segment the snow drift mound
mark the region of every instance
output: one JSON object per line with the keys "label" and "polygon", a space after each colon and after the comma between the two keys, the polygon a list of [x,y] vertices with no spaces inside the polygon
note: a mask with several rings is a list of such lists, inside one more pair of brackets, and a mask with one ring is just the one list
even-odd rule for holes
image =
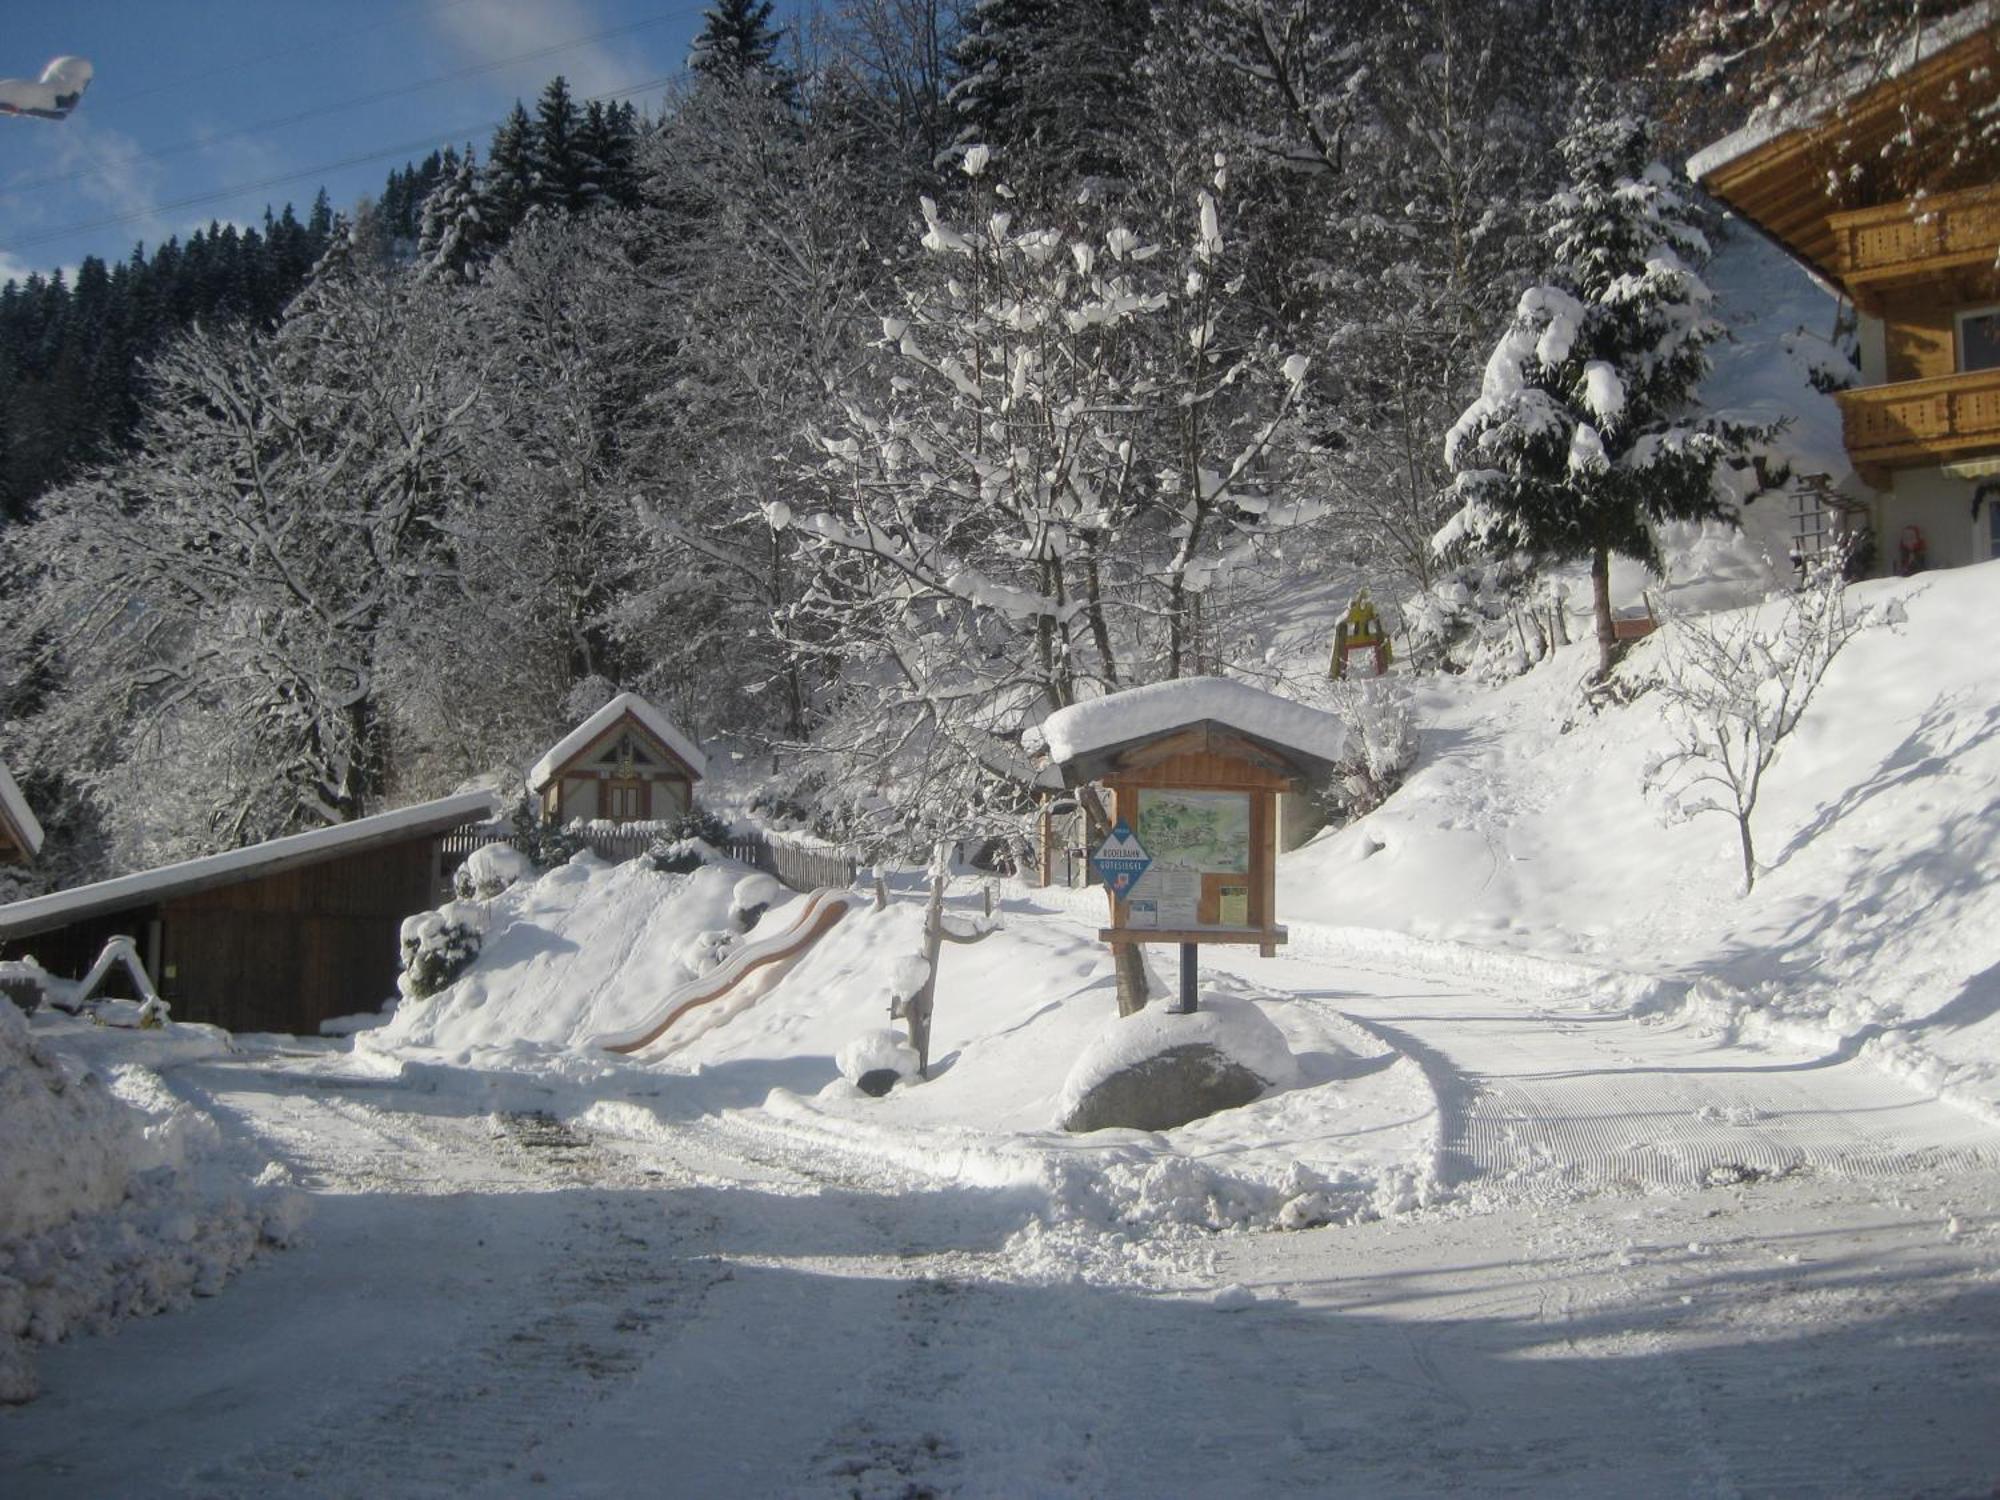
{"label": "snow drift mound", "polygon": [[[458,1061],[497,1061],[502,1053],[579,1048],[591,1037],[635,1027],[672,989],[713,967],[743,935],[733,915],[737,885],[752,871],[727,860],[682,874],[657,873],[643,859],[612,865],[586,852],[535,880],[518,882],[484,903],[459,902],[458,907],[484,906],[484,938],[476,959],[452,982],[431,998],[401,1001],[389,1023],[357,1038],[360,1049],[385,1053],[415,1047],[453,1054]],[[783,922],[782,907],[757,925]]]}
{"label": "snow drift mound", "polygon": [[39,1045],[17,1007],[0,1001],[0,1402],[26,1401],[38,1392],[29,1350],[79,1332],[103,1332],[122,1318],[183,1306],[194,1296],[212,1295],[264,1245],[284,1245],[294,1236],[302,1200],[285,1193],[252,1192],[207,1170],[219,1135],[213,1120],[174,1099],[145,1067],[121,1068],[114,1087],[59,1046]]}

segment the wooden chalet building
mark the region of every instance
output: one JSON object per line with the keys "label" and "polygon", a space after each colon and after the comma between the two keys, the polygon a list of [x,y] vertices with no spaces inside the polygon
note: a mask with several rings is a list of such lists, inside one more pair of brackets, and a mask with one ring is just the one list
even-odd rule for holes
{"label": "wooden chalet building", "polygon": [[611,700],[550,749],[528,773],[528,790],[539,800],[544,816],[556,822],[575,821],[644,822],[673,819],[691,810],[694,784],[706,773],[705,755],[669,717],[637,694],[625,693]]}
{"label": "wooden chalet building", "polygon": [[1687,171],[1705,190],[1763,231],[1852,304],[1857,316],[1861,383],[1837,395],[1848,453],[1861,484],[1846,501],[1866,511],[1877,545],[1878,572],[1963,565],[2000,557],[2000,163],[1992,150],[1959,154],[1946,141],[1979,98],[1991,99],[2000,6],[1984,0],[1937,24],[1903,67],[1856,79],[1796,111],[1789,128],[1742,131],[1695,155]]}
{"label": "wooden chalet building", "polygon": [[110,936],[129,935],[176,1021],[206,1022],[241,1031],[316,1032],[322,1020],[374,1009],[395,996],[402,920],[444,900],[439,844],[446,832],[495,817],[496,801],[488,792],[457,796],[0,907],[0,959],[31,957],[60,977],[81,978]]}
{"label": "wooden chalet building", "polygon": [[43,830],[4,763],[0,763],[0,865],[29,863],[39,851],[44,837]]}

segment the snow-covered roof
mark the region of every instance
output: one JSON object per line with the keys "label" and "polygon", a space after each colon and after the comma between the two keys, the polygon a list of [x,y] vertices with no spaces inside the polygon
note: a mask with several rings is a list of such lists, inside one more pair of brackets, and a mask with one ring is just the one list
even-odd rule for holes
{"label": "snow-covered roof", "polygon": [[623,693],[611,700],[576,727],[537,761],[527,776],[530,789],[538,793],[553,777],[559,768],[589,748],[628,714],[687,765],[697,778],[705,775],[706,765],[704,753],[663,712],[635,693]]}
{"label": "snow-covered roof", "polygon": [[39,851],[44,839],[44,832],[4,763],[0,761],[0,817],[31,856]]}
{"label": "snow-covered roof", "polygon": [[112,879],[0,907],[0,938],[19,937],[41,932],[87,916],[137,907],[289,868],[319,863],[372,846],[496,816],[501,803],[492,793],[483,791],[453,796],[312,831]]}
{"label": "snow-covered roof", "polygon": [[1041,724],[1041,734],[1053,762],[1063,765],[1097,757],[1127,745],[1205,723],[1218,724],[1254,741],[1311,763],[1337,763],[1344,749],[1344,728],[1336,716],[1247,684],[1217,677],[1193,677],[1129,689],[1058,711]]}
{"label": "snow-covered roof", "polygon": [[1992,20],[1993,0],[1981,0],[1925,29],[1913,43],[1903,48],[1886,66],[1866,62],[1850,70],[1843,77],[1752,122],[1690,156],[1686,165],[1686,176],[1695,183],[1786,134],[1811,127],[1832,110],[1877,85],[1897,79],[1931,58],[1973,35]]}

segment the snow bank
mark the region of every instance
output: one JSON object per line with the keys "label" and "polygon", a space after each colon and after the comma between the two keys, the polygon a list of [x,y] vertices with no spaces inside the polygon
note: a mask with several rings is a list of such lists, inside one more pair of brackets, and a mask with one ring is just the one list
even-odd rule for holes
{"label": "snow bank", "polygon": [[[1715,1025],[1782,1030],[1798,1041],[1861,1041],[1877,1061],[1977,1108],[2000,1111],[2000,1023],[1989,995],[2000,964],[2000,830],[1993,789],[2000,781],[2000,713],[1987,646],[2000,630],[2000,566],[1989,565],[1855,586],[1849,601],[1902,615],[1902,623],[1865,630],[1835,662],[1808,714],[1769,771],[1753,821],[1762,873],[1749,897],[1737,895],[1733,821],[1718,815],[1670,826],[1643,789],[1645,765],[1671,743],[1653,694],[1593,714],[1581,707],[1578,686],[1590,663],[1587,643],[1496,689],[1461,679],[1424,679],[1413,688],[1426,751],[1407,783],[1382,809],[1280,858],[1278,904],[1298,951],[1488,980],[1521,990],[1597,994],[1604,1004],[1650,1009],[1698,1003]],[[1671,627],[1641,644],[1624,671],[1638,685],[1674,639]]]}
{"label": "snow bank", "polygon": [[[184,1306],[192,1297],[212,1295],[262,1247],[288,1243],[296,1233],[303,1201],[288,1193],[251,1191],[212,1162],[221,1141],[216,1121],[175,1098],[152,1069],[128,1062],[108,1074],[91,1067],[59,1040],[42,1045],[16,1007],[0,1002],[0,1402],[28,1401],[38,1391],[29,1351],[77,1333],[105,1331],[122,1318]],[[220,1046],[209,1028],[176,1028],[113,1042],[98,1029],[61,1021],[51,1024],[71,1033],[100,1032],[92,1041],[101,1052],[118,1047],[159,1062],[156,1037],[169,1055]]]}

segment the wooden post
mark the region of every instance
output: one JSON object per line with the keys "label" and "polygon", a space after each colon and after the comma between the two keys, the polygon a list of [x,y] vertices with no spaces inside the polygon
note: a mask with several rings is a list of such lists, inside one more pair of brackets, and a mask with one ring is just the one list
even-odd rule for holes
{"label": "wooden post", "polygon": [[1198,943],[1181,943],[1180,948],[1180,999],[1177,1014],[1194,1014],[1198,1009]]}

